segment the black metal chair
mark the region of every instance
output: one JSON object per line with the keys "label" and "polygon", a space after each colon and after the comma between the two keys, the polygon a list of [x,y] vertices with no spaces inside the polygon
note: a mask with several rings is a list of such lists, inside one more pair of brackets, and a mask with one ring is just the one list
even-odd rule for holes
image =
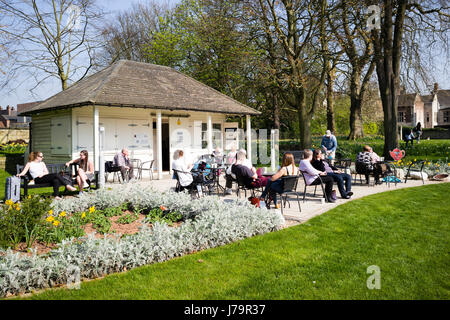
{"label": "black metal chair", "polygon": [[[405,177],[405,182],[403,183],[406,183],[411,172],[419,172],[423,183],[424,185],[423,170],[425,163],[425,161],[412,161],[410,165],[408,167],[407,173]],[[418,164],[417,168],[416,165],[416,164]]]}
{"label": "black metal chair", "polygon": [[[152,160],[148,161],[142,162],[139,168],[138,173],[138,179],[142,179],[142,172],[145,171],[149,171],[149,176],[152,181],[153,179],[153,168],[154,160]],[[148,163],[148,168],[146,168],[146,167]]]}
{"label": "black metal chair", "polygon": [[[353,180],[352,178],[352,183],[356,183],[357,179],[357,175],[359,175],[359,179],[361,184],[363,184],[361,176],[364,175],[368,174],[369,180],[369,185],[375,186],[375,181],[374,183],[370,183],[370,175],[375,176],[377,168],[372,164],[364,163],[366,162],[356,161],[355,164],[355,176]],[[380,180],[381,173],[380,171],[378,177]]]}
{"label": "black metal chair", "polygon": [[[305,172],[301,170],[300,171],[300,172],[303,178],[305,187],[304,188],[303,202],[305,202],[306,192],[306,188],[309,186],[316,186],[320,184],[321,188],[322,188],[323,196],[324,197],[326,202],[328,202],[328,200],[325,192],[325,188],[322,180],[320,176],[319,177],[318,175],[319,179],[308,185],[304,174]],[[314,195],[315,197],[315,192]]]}
{"label": "black metal chair", "polygon": [[123,181],[121,174],[120,167],[114,165],[113,161],[106,161],[105,164],[105,182],[109,181],[108,180],[109,173],[113,173],[113,184],[115,181],[116,176],[117,178],[120,183],[122,179]]}
{"label": "black metal chair", "polygon": [[[298,183],[299,175],[287,175],[289,176],[285,176],[281,177],[281,178],[283,182],[283,188],[281,193],[275,192],[271,193],[276,195],[278,194],[280,195],[281,205],[280,204],[281,210],[282,215],[283,213],[283,209],[286,205],[287,202],[288,204],[290,209],[290,203],[288,197],[290,195],[294,195],[297,197],[297,201],[300,213],[301,211],[301,207],[300,203],[299,194],[297,191],[297,187]],[[267,208],[270,208],[270,205],[271,201],[269,200],[271,196],[270,193],[272,192],[268,192],[266,199],[265,198]]]}
{"label": "black metal chair", "polygon": [[245,181],[243,177],[236,176],[237,188],[236,193],[239,198],[240,198],[240,192],[241,190],[244,191],[245,197],[247,197],[247,191],[249,191],[251,192],[251,196],[254,197],[256,196],[255,191],[259,189],[259,187],[250,187],[245,184]]}

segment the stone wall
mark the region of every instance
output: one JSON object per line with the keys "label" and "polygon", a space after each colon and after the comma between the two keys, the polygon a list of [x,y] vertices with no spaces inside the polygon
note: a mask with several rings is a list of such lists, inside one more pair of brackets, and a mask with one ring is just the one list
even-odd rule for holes
{"label": "stone wall", "polygon": [[22,139],[26,141],[27,142],[29,142],[29,129],[27,128],[21,129],[23,128],[0,128],[0,144],[5,143],[12,140]]}

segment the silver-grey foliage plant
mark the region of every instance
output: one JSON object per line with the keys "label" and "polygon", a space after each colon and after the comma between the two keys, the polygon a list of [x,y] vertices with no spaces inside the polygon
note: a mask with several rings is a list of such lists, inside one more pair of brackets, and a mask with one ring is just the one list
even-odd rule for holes
{"label": "silver-grey foliage plant", "polygon": [[79,278],[90,279],[152,263],[164,261],[172,258],[204,249],[216,247],[249,237],[277,230],[284,224],[284,219],[278,211],[255,208],[245,201],[223,201],[217,197],[206,197],[194,200],[186,193],[160,192],[148,187],[143,187],[137,184],[130,184],[120,189],[115,188],[103,189],[79,197],[55,201],[52,205],[55,212],[65,211],[73,212],[86,210],[93,205],[98,209],[119,206],[128,201],[135,207],[148,208],[163,206],[181,213],[186,221],[175,229],[163,223],[156,223],[151,228],[144,224],[139,233],[119,239],[119,237],[104,237],[97,240],[92,234],[79,241],[68,240],[62,242],[60,246],[46,255],[38,255],[34,251],[32,256],[25,256],[10,250],[0,252],[0,296],[29,292],[33,290],[68,284],[72,282],[76,273]]}

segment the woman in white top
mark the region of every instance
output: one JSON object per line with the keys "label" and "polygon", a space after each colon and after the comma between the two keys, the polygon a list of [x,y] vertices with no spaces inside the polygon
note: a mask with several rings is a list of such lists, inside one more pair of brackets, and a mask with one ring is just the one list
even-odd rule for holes
{"label": "woman in white top", "polygon": [[53,196],[59,198],[59,189],[60,185],[64,185],[69,191],[76,191],[76,189],[65,181],[59,174],[55,173],[49,173],[47,168],[43,161],[43,156],[42,152],[31,152],[29,156],[29,161],[25,166],[22,172],[16,175],[20,177],[23,176],[29,172],[36,184],[47,183],[51,183],[53,187]]}
{"label": "woman in white top", "polygon": [[[282,177],[289,175],[298,175],[298,169],[295,165],[294,157],[292,153],[285,153],[283,156],[281,168],[271,178],[267,183],[265,189],[261,195],[260,200],[264,200],[268,192],[275,193],[273,192],[282,193],[283,189]],[[278,208],[276,196],[274,196],[273,199],[275,207]]]}
{"label": "woman in white top", "polygon": [[79,187],[80,193],[81,194],[83,190],[83,188],[85,188],[89,186],[87,182],[87,180],[88,180],[92,181],[94,177],[94,167],[93,163],[88,157],[88,151],[83,149],[80,153],[80,158],[76,159],[70,161],[65,164],[67,167],[74,163],[79,163],[78,174],[76,177],[77,183]]}
{"label": "woman in white top", "polygon": [[187,165],[184,160],[183,154],[184,156],[184,154],[182,150],[176,150],[173,156],[174,161],[172,163],[172,169],[176,170],[181,187],[186,187],[190,185],[193,181],[193,177],[190,171],[192,169],[192,165]]}

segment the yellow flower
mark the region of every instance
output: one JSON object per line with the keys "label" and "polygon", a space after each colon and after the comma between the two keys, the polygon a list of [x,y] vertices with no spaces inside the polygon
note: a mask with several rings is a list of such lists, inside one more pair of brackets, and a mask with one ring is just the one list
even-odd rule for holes
{"label": "yellow flower", "polygon": [[54,226],[58,226],[60,223],[61,222],[57,220],[56,219],[53,223]]}
{"label": "yellow flower", "polygon": [[95,206],[93,206],[89,208],[89,213],[91,213],[95,212]]}
{"label": "yellow flower", "polygon": [[49,210],[48,212],[51,217],[53,214],[53,210]]}
{"label": "yellow flower", "polygon": [[10,200],[6,200],[5,203],[7,205],[11,206],[13,203],[13,201],[9,199]]}
{"label": "yellow flower", "polygon": [[54,217],[50,215],[50,217],[49,215],[46,219],[47,222],[51,222],[55,220],[55,218]]}
{"label": "yellow flower", "polygon": [[16,210],[19,211],[21,210],[19,209],[21,209],[19,204],[16,205]]}
{"label": "yellow flower", "polygon": [[28,199],[31,199],[31,195],[28,195]]}
{"label": "yellow flower", "polygon": [[86,217],[86,213],[84,211],[81,216],[82,219]]}
{"label": "yellow flower", "polygon": [[62,211],[59,216],[61,217],[65,217],[66,216],[66,212],[64,211]]}

